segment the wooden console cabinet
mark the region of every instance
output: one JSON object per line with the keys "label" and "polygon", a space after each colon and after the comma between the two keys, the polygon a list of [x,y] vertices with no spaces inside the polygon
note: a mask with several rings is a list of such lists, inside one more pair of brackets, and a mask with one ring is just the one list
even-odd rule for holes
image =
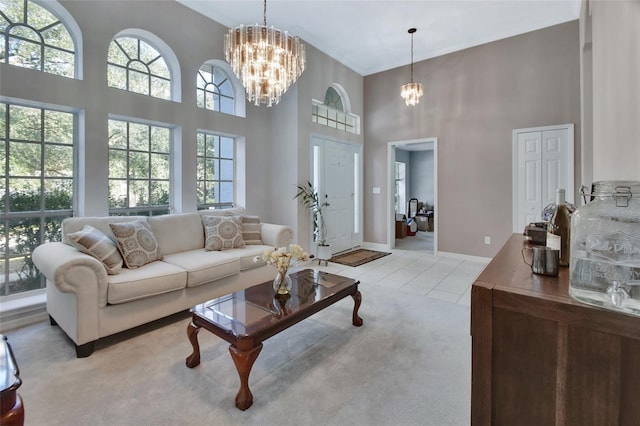
{"label": "wooden console cabinet", "polygon": [[535,276],[521,258],[521,249],[528,244],[522,235],[514,234],[472,285],[471,303],[472,367],[471,417],[473,426],[490,425],[580,425],[640,425],[640,318],[587,305],[574,300],[568,294],[569,268],[562,268],[558,277]]}

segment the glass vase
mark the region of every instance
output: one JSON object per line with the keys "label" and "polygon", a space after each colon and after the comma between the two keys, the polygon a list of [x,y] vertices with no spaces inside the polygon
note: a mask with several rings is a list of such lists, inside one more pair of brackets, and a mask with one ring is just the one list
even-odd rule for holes
{"label": "glass vase", "polygon": [[278,271],[277,275],[273,282],[273,286],[274,290],[277,294],[289,294],[291,290],[292,286],[292,280],[286,271]]}

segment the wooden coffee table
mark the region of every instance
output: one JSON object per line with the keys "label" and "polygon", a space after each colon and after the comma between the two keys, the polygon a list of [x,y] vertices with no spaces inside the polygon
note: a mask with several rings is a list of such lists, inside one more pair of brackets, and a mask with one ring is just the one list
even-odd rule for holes
{"label": "wooden coffee table", "polygon": [[229,350],[239,375],[240,387],[235,399],[236,407],[244,411],[252,405],[253,397],[248,384],[250,371],[263,346],[262,342],[319,311],[348,296],[352,296],[355,304],[352,316],[353,326],[361,326],[364,322],[358,315],[361,299],[357,280],[328,273],[307,269],[290,275],[294,284],[290,295],[276,295],[272,286],[273,280],[197,305],[191,309],[192,319],[187,329],[188,338],[193,348],[193,352],[186,360],[186,365],[190,368],[200,365],[200,352],[197,334],[202,327],[230,343]]}

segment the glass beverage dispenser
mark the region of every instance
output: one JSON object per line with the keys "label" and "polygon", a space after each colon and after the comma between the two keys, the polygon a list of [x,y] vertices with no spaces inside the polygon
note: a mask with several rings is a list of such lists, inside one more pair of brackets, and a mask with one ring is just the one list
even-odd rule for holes
{"label": "glass beverage dispenser", "polygon": [[640,317],[640,181],[602,181],[593,183],[593,192],[585,195],[592,200],[572,213],[571,224],[571,248],[569,293],[572,297],[582,302],[628,313]]}

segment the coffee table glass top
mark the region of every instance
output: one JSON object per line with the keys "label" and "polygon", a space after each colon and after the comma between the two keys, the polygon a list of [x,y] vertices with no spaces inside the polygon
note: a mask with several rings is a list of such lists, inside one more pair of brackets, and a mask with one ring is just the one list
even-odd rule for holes
{"label": "coffee table glass top", "polygon": [[358,281],[350,278],[310,269],[290,274],[292,281],[292,289],[289,295],[277,295],[273,289],[273,280],[218,298],[206,302],[192,308],[192,312],[216,326],[238,337],[252,334],[257,331],[271,326],[294,317],[297,313],[306,309],[319,302],[356,285]]}

